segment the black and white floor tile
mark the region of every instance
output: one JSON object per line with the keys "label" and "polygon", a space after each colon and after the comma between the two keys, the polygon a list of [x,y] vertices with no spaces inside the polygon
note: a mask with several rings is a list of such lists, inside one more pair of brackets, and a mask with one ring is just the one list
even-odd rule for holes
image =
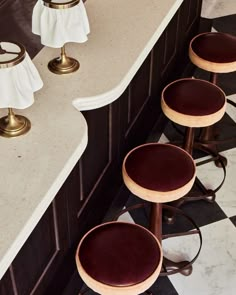
{"label": "black and white floor tile", "polygon": [[[216,194],[216,201],[213,205],[204,201],[186,204],[182,208],[187,214],[193,218],[201,230],[203,238],[203,244],[201,252],[197,260],[193,265],[193,271],[191,275],[186,277],[180,274],[172,275],[168,277],[159,277],[155,284],[152,286],[151,291],[156,295],[232,295],[236,294],[236,141],[219,146],[219,149],[228,160],[226,180],[223,186]],[[212,31],[217,31],[229,33],[236,35],[236,0],[203,0],[202,17],[212,19],[213,23]],[[199,242],[198,237],[194,235],[163,240],[163,246],[164,254],[169,258],[178,261],[188,259],[192,259],[198,250]],[[197,168],[197,175],[201,182],[208,188],[214,189],[220,183],[223,176],[222,169],[216,168],[215,164],[211,162]],[[224,117],[216,126],[220,133],[219,139],[236,136],[236,109],[232,106],[228,104],[226,113]],[[224,91],[229,99],[236,103],[236,72],[228,74],[221,74],[219,78],[218,84]],[[148,209],[145,209],[123,214],[120,220],[131,222],[135,222],[144,226],[148,226]],[[178,139],[179,135],[169,122],[164,132],[158,142],[166,142]],[[187,224],[180,218],[174,226],[174,230],[182,231],[191,229],[191,226]],[[197,69],[194,75],[197,78],[207,79],[206,72]],[[127,207],[141,201],[136,197],[131,195],[126,205]],[[168,226],[164,225],[164,231],[169,230]],[[88,295],[96,294],[89,290]],[[151,139],[159,137],[154,134]]]}
{"label": "black and white floor tile", "polygon": [[[178,274],[167,277],[160,277],[152,288],[153,294],[164,295],[232,295],[236,294],[236,141],[219,146],[220,153],[225,156],[228,160],[226,181],[223,186],[216,194],[216,201],[213,205],[204,201],[187,204],[181,208],[193,218],[201,230],[203,238],[203,244],[201,252],[197,260],[193,266],[193,273],[188,277]],[[236,0],[204,0],[203,5],[202,17],[213,19],[213,31],[219,31],[229,33],[236,35]],[[197,236],[187,236],[164,240],[163,245],[165,255],[174,260],[189,259],[193,258],[198,249],[199,243]],[[222,169],[217,168],[212,161],[206,164],[197,167],[197,175],[201,182],[208,188],[214,189],[221,182],[223,175]],[[221,134],[220,138],[224,138],[236,136],[236,109],[232,106],[228,104],[225,116],[216,126]],[[221,74],[219,80],[219,85],[225,92],[228,98],[236,103],[236,73]],[[122,216],[121,220],[138,223],[147,226],[148,222],[148,216],[147,212],[143,210],[143,212],[127,214]],[[178,135],[170,123],[158,142],[166,142],[178,139]],[[138,198],[131,195],[126,206],[139,202]],[[194,76],[200,78],[205,78],[206,74],[201,71],[197,70]],[[181,224],[177,230],[184,230]],[[203,157],[202,160],[208,157]]]}

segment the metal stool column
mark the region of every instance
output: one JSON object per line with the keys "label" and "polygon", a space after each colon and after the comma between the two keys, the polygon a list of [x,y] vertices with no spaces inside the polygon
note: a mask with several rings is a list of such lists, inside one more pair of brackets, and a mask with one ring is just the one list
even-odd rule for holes
{"label": "metal stool column", "polygon": [[224,171],[224,176],[222,181],[218,187],[215,190],[207,189],[197,179],[197,184],[203,192],[192,196],[187,196],[173,205],[178,207],[184,203],[191,201],[204,200],[208,202],[213,202],[215,199],[215,193],[222,187],[226,175],[226,171],[223,163],[220,158],[218,158],[216,153],[205,145],[198,142],[194,142],[194,128],[211,126],[222,118],[225,112],[226,104],[226,100],[224,92],[217,86],[207,81],[196,79],[187,78],[183,79],[180,79],[173,82],[166,86],[162,92],[161,106],[164,113],[170,120],[178,124],[186,127],[186,131],[184,141],[182,144],[187,151],[192,155],[192,149],[196,148],[209,154],[218,159],[222,163],[222,167]]}
{"label": "metal stool column", "polygon": [[[163,239],[175,237],[180,237],[185,235],[198,234],[200,238],[200,247],[195,257],[190,261],[187,260],[176,262],[164,257],[161,275],[169,275],[179,273],[187,276],[191,274],[192,270],[192,264],[196,259],[200,252],[202,241],[200,230],[192,219],[187,216],[180,210],[163,204],[164,203],[180,199],[190,191],[195,179],[195,165],[191,156],[181,148],[168,144],[148,143],[135,148],[128,153],[123,161],[122,172],[124,182],[128,189],[135,195],[146,201],[151,202],[151,210],[149,222],[151,232],[158,238],[161,244]],[[191,223],[191,227],[195,228],[195,230],[167,235],[162,235],[162,208],[183,216]],[[119,215],[146,205],[144,204],[139,204],[125,209]]]}

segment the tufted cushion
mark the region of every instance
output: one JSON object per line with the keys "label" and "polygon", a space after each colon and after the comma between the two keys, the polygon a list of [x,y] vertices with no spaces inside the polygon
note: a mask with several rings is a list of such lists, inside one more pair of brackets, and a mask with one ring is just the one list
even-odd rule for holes
{"label": "tufted cushion", "polygon": [[190,46],[194,53],[203,59],[211,62],[218,63],[228,63],[236,61],[236,37],[225,33],[213,32],[208,33],[200,34],[193,39]]}
{"label": "tufted cushion", "polygon": [[204,116],[212,114],[218,112],[224,106],[225,102],[225,96],[223,92],[216,86],[206,81],[197,79],[180,79],[168,85],[164,90],[162,94],[163,99],[168,106],[168,107],[177,112],[180,113],[193,116]]}
{"label": "tufted cushion", "polygon": [[111,223],[106,223],[93,229],[83,240],[80,246],[78,254],[81,265],[88,275],[97,281],[107,285],[122,287],[131,286],[144,281],[152,275],[159,265],[162,257],[162,254],[159,245],[156,240],[150,232],[142,227],[134,224],[119,222],[113,222]]}
{"label": "tufted cushion", "polygon": [[172,145],[164,144],[147,144],[141,146],[130,153],[126,159],[125,164],[125,169],[129,177],[136,183],[142,187],[151,190],[162,192],[167,192],[181,188],[185,185],[194,177],[195,171],[194,163],[191,157],[183,150]]}

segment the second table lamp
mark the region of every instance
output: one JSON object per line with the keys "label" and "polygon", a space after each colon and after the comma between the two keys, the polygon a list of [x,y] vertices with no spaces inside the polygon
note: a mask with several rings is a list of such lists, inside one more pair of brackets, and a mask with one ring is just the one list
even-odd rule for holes
{"label": "second table lamp", "polygon": [[80,65],[76,59],[67,56],[65,50],[65,44],[68,42],[82,43],[87,41],[87,36],[90,31],[90,29],[86,11],[82,0],[38,0],[33,10],[32,25],[32,32],[41,36],[41,43],[46,46],[54,48],[61,48],[61,56],[50,61],[48,65],[49,70],[56,74],[66,74],[74,72],[78,70]]}

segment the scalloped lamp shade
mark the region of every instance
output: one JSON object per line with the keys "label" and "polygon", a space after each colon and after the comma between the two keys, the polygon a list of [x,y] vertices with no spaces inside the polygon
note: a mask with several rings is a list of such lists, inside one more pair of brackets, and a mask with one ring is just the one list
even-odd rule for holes
{"label": "scalloped lamp shade", "polygon": [[32,32],[38,35],[40,35],[42,44],[53,48],[61,48],[61,56],[50,61],[48,65],[49,70],[56,74],[67,74],[78,70],[80,65],[78,61],[73,58],[66,56],[65,49],[65,44],[69,42],[83,43],[87,41],[90,30],[87,14],[82,0],[58,0],[54,1],[44,0],[38,0],[33,10],[32,23]]}
{"label": "scalloped lamp shade", "polygon": [[19,122],[15,122],[18,120],[28,120],[23,123],[28,125],[28,131],[30,127],[30,123],[28,119],[22,116],[14,115],[12,108],[20,109],[24,109],[32,105],[34,101],[34,92],[43,87],[43,83],[37,70],[30,58],[23,45],[19,43],[7,42],[0,42],[0,97],[1,95],[0,104],[0,108],[9,108],[9,115],[0,119],[0,135],[7,137],[11,137],[20,135],[24,133],[20,126],[23,125]]}
{"label": "scalloped lamp shade", "polygon": [[[41,43],[46,46],[54,48],[60,48],[64,46],[67,42],[71,42],[82,43],[87,41],[88,39],[87,35],[89,34],[90,30],[87,14],[82,0],[78,4],[69,8],[61,9],[51,8],[44,5],[44,1],[38,0],[33,10],[32,25],[32,29],[33,33],[41,36]],[[56,0],[57,3],[65,3],[69,1]]]}

